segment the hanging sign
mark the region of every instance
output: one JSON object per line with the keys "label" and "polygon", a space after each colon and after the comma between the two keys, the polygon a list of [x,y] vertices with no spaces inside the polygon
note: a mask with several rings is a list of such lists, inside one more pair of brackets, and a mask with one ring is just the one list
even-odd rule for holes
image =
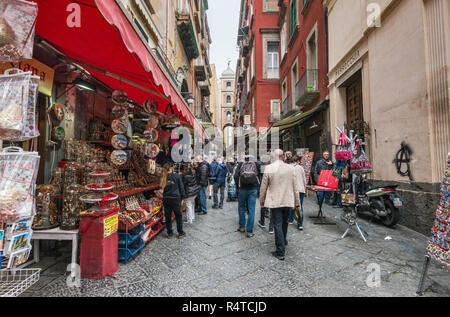
{"label": "hanging sign", "polygon": [[114,215],[104,219],[104,238],[106,238],[117,232],[118,228],[118,214],[116,214]]}

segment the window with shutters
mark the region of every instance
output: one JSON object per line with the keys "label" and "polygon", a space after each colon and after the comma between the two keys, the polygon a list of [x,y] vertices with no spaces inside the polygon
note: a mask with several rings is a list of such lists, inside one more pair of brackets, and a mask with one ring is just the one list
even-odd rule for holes
{"label": "window with shutters", "polygon": [[289,38],[293,38],[292,37],[295,32],[296,28],[298,24],[298,9],[297,4],[298,0],[291,0],[289,14]]}
{"label": "window with shutters", "polygon": [[267,42],[267,78],[270,79],[278,79],[279,77],[279,43],[277,42]]}
{"label": "window with shutters", "polygon": [[281,115],[280,111],[281,101],[279,100],[271,100],[270,108],[271,110],[271,116],[272,122],[278,121],[281,119]]}
{"label": "window with shutters", "polygon": [[287,24],[286,20],[283,24],[281,32],[281,58],[282,60],[287,52]]}

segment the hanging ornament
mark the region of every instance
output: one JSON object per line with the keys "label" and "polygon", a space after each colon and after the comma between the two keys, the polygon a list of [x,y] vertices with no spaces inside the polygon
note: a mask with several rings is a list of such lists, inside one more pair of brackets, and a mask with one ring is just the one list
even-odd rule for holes
{"label": "hanging ornament", "polygon": [[128,143],[127,137],[123,135],[114,135],[111,141],[112,146],[116,149],[121,150],[122,150],[126,148]]}
{"label": "hanging ornament", "polygon": [[111,127],[114,133],[121,134],[125,134],[127,131],[127,122],[123,120],[122,120],[117,119],[112,122]]}
{"label": "hanging ornament", "polygon": [[114,106],[112,110],[112,113],[115,118],[121,118],[127,115],[128,115],[128,111],[125,107],[121,106]]}
{"label": "hanging ornament", "polygon": [[54,127],[52,131],[52,140],[56,142],[60,142],[64,140],[65,138],[65,131],[63,127]]}
{"label": "hanging ornament", "polygon": [[144,109],[147,113],[153,113],[157,112],[158,108],[158,103],[153,99],[149,99],[145,101],[143,105]]}
{"label": "hanging ornament", "polygon": [[158,138],[158,133],[156,129],[151,129],[144,131],[144,136],[148,141],[152,143],[152,142],[156,142]]}
{"label": "hanging ornament", "polygon": [[159,116],[156,114],[151,114],[148,119],[147,125],[146,126],[146,130],[153,129],[151,128],[156,129],[158,127],[159,123]]}
{"label": "hanging ornament", "polygon": [[121,105],[127,102],[128,98],[126,92],[122,90],[115,90],[112,94],[112,101],[116,104]]}
{"label": "hanging ornament", "polygon": [[51,109],[51,113],[54,119],[55,119],[60,122],[64,120],[65,114],[65,112],[63,106],[59,104],[54,104]]}
{"label": "hanging ornament", "polygon": [[126,163],[128,159],[128,156],[126,152],[122,150],[116,150],[111,153],[111,162],[116,165],[119,166],[120,166]]}

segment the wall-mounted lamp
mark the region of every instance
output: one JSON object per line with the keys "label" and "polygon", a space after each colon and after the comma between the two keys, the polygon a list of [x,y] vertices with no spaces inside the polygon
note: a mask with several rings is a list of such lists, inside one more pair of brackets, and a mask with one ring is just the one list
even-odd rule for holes
{"label": "wall-mounted lamp", "polygon": [[318,128],[318,126],[315,121],[313,121],[313,124],[309,129],[313,130],[312,129]]}

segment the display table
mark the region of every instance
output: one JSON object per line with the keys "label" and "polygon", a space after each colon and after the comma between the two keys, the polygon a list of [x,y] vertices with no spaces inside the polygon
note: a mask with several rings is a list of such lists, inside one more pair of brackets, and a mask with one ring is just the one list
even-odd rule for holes
{"label": "display table", "polygon": [[78,230],[61,230],[58,226],[58,228],[51,229],[49,230],[33,231],[32,240],[34,240],[33,251],[33,259],[22,265],[21,268],[26,267],[34,263],[40,263],[39,252],[39,240],[54,240],[61,241],[63,240],[72,241],[72,258],[71,263],[77,263],[78,238]]}
{"label": "display table", "polygon": [[[336,225],[336,223],[329,222],[325,222],[326,217],[323,214],[322,207],[324,199],[320,200],[318,196],[318,202],[319,208],[318,215],[316,216],[310,216],[310,218],[314,219],[318,219],[321,221],[313,224],[320,225]],[[307,189],[314,192],[318,195],[319,192],[336,192],[336,189],[326,188],[328,187],[317,186],[313,186],[307,185]]]}

